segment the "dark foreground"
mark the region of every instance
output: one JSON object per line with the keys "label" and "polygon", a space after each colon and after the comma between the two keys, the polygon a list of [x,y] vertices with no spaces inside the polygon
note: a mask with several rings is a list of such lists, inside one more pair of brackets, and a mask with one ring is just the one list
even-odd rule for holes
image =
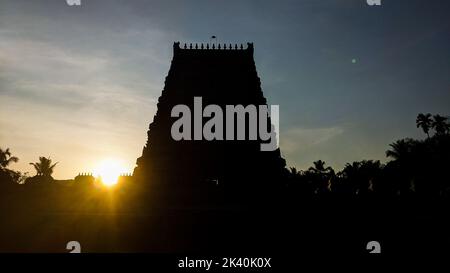
{"label": "dark foreground", "polygon": [[128,252],[232,254],[236,256],[241,254],[282,255],[367,255],[366,244],[370,241],[379,241],[384,255],[433,254],[449,253],[447,246],[450,242],[448,204],[447,200],[421,198],[417,197],[388,198],[369,196],[357,198],[347,198],[332,196],[293,196],[287,193],[273,193],[252,199],[253,203],[241,202],[243,196],[233,196],[233,202],[229,202],[230,196],[209,192],[208,198],[201,198],[193,203],[191,194],[187,199],[173,194],[148,193],[138,195],[109,190],[101,190],[96,193],[70,190],[61,195],[61,189],[42,189],[31,191],[23,191],[3,196],[0,202],[1,209],[0,252],[48,252],[67,253],[66,244],[70,241],[80,241],[82,252],[120,253]]}

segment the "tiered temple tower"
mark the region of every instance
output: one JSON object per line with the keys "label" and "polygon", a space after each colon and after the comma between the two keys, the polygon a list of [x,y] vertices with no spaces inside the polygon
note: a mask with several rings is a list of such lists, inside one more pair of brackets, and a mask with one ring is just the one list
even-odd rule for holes
{"label": "tiered temple tower", "polygon": [[[175,105],[182,104],[189,106],[193,115],[193,105],[194,97],[202,97],[203,107],[210,104],[217,104],[225,111],[225,105],[266,105],[266,100],[263,95],[253,56],[253,43],[247,43],[246,49],[241,45],[185,45],[181,47],[178,41],[173,46],[173,57],[168,75],[165,80],[165,85],[157,105],[157,112],[148,130],[148,138],[141,157],[137,159],[137,164],[133,176],[143,183],[148,183],[148,187],[166,185],[177,187],[199,185],[212,183],[229,187],[245,188],[279,183],[285,173],[285,160],[281,157],[279,149],[272,151],[260,151],[261,140],[243,140],[225,141],[187,140],[175,141],[171,136],[171,126],[178,118],[171,117],[171,110]],[[203,124],[209,119],[203,119]]]}

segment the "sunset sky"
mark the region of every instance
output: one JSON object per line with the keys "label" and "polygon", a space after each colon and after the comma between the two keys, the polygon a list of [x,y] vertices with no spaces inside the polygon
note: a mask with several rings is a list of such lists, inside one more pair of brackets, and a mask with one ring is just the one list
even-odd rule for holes
{"label": "sunset sky", "polygon": [[207,43],[214,34],[222,44],[254,42],[256,65],[268,103],[280,105],[280,146],[288,165],[304,169],[320,158],[338,170],[347,162],[365,159],[386,160],[385,153],[390,143],[399,138],[425,136],[415,127],[415,117],[420,111],[450,115],[450,1],[442,0],[425,1],[413,0],[382,1],[382,6],[368,6],[365,0],[249,1],[143,1],[83,0],[80,7],[68,6],[64,0],[0,0],[0,147],[9,148],[21,161],[10,166],[16,170],[34,172],[29,163],[37,161],[39,156],[49,156],[59,163],[53,176],[58,179],[70,179],[80,172],[90,172],[105,158],[119,158],[130,172],[145,143],[147,129],[156,111],[156,103],[163,87],[172,57],[173,41]]}

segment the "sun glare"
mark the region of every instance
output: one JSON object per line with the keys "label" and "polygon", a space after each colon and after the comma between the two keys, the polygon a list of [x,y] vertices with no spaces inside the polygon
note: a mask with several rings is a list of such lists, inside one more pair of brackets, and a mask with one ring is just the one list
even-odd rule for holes
{"label": "sun glare", "polygon": [[112,186],[116,184],[117,184],[119,176],[124,173],[128,172],[121,161],[116,159],[105,159],[97,166],[93,172],[94,176],[98,178],[104,185],[108,186]]}

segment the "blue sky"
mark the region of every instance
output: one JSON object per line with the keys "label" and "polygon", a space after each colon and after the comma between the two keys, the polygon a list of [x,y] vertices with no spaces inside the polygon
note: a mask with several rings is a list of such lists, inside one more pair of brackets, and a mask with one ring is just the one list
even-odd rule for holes
{"label": "blue sky", "polygon": [[71,178],[79,172],[89,172],[103,158],[120,158],[131,172],[146,140],[146,132],[156,110],[156,102],[161,92],[171,59],[173,41],[206,43],[213,34],[222,43],[236,43],[255,42],[255,62],[268,103],[280,105],[280,144],[288,165],[304,169],[320,158],[338,170],[347,162],[365,159],[386,160],[385,152],[394,140],[405,137],[424,137],[415,126],[415,117],[420,112],[450,114],[450,2],[445,0],[419,1],[409,0],[383,1],[381,6],[368,6],[364,0],[250,1],[130,1],[82,0],[81,7],[69,7],[64,0],[35,1],[13,0],[0,0],[0,147],[9,147],[21,160],[12,168],[33,173],[29,163],[41,156],[49,156],[60,163],[55,171],[55,178]]}

